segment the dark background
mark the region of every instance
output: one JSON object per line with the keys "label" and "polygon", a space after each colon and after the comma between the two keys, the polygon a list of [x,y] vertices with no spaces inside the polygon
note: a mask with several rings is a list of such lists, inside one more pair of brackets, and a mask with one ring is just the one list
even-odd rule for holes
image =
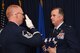
{"label": "dark background", "polygon": [[[64,15],[66,24],[70,25],[74,27],[77,33],[77,35],[76,36],[80,38],[80,0],[43,0],[43,9],[44,17],[45,29],[46,35],[48,35],[51,27],[52,27],[52,25],[50,19],[50,13],[52,8],[55,7],[61,7],[64,11],[65,17]],[[39,8],[39,2],[40,4],[39,0],[21,0],[22,6],[21,6],[25,14],[26,12],[30,18],[33,22],[33,23],[38,30],[38,22]],[[19,2],[18,1],[20,0],[4,0],[4,5],[5,3],[4,10],[3,14],[2,14],[1,13],[2,13],[1,9],[2,10],[1,4],[2,6],[2,0],[0,0],[0,15],[1,14],[2,15],[4,15],[2,16],[0,16],[0,23],[0,28],[4,28],[7,22],[6,16],[5,15],[5,11],[6,9],[9,5],[15,3],[13,4],[18,4],[19,6]],[[33,53],[35,50],[36,49],[31,48],[32,52]],[[25,23],[24,23],[21,25],[25,27]],[[5,18],[3,20],[1,17]],[[4,22],[1,21],[2,19]],[[3,25],[4,27],[1,26]],[[4,24],[2,24],[3,22]]]}

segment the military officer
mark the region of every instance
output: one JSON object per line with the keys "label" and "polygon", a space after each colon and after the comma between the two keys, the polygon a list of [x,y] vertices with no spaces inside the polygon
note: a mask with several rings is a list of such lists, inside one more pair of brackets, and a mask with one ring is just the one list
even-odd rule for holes
{"label": "military officer", "polygon": [[26,28],[20,26],[22,23],[24,19],[23,11],[22,10],[20,6],[16,5],[11,5],[7,8],[6,13],[6,14],[8,21],[7,25],[5,27],[2,31],[0,37],[0,42],[2,46],[3,53],[30,53],[29,47],[34,46],[39,46],[41,42],[41,34],[37,31],[32,23],[32,22],[27,15],[25,15],[26,19],[25,19],[27,27],[30,29],[30,33],[29,30],[28,32]]}
{"label": "military officer", "polygon": [[[77,52],[79,48],[78,42],[79,44],[77,37],[76,39],[75,31],[72,26],[69,26],[64,23],[64,14],[62,9],[60,8],[53,8],[51,12],[51,19],[53,26],[54,24],[54,29],[50,30],[53,32],[49,35],[48,39],[52,38],[51,39],[54,37],[57,38],[55,47],[50,46],[53,44],[51,44],[46,47],[49,47],[45,50],[48,51],[50,53],[79,53]],[[53,41],[53,43],[54,43],[54,42]],[[44,48],[45,48],[45,47],[44,46]]]}

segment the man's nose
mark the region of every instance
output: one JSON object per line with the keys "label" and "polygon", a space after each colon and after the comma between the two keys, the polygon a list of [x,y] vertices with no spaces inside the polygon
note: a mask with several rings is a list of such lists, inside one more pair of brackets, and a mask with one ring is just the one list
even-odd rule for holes
{"label": "man's nose", "polygon": [[53,19],[53,17],[52,15],[50,19]]}

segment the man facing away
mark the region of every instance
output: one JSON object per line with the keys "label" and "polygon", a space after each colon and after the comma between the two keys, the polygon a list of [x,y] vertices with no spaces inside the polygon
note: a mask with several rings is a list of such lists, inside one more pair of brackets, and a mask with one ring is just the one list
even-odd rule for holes
{"label": "man facing away", "polygon": [[24,18],[23,11],[20,6],[16,5],[11,5],[7,8],[6,13],[6,14],[8,21],[7,25],[5,26],[1,33],[0,38],[0,43],[2,46],[3,53],[30,53],[29,50],[29,46],[39,46],[41,42],[41,34],[37,31],[32,23],[32,21],[27,17],[29,16],[25,15],[26,19],[25,19],[27,27],[31,30],[30,31],[29,33],[25,28],[20,26],[23,22]]}

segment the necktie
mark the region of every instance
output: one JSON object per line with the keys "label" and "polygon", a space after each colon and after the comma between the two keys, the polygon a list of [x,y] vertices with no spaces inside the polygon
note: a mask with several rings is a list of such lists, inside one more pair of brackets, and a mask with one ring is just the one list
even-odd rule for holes
{"label": "necktie", "polygon": [[57,29],[54,29],[53,32],[53,36],[56,37],[57,35]]}

